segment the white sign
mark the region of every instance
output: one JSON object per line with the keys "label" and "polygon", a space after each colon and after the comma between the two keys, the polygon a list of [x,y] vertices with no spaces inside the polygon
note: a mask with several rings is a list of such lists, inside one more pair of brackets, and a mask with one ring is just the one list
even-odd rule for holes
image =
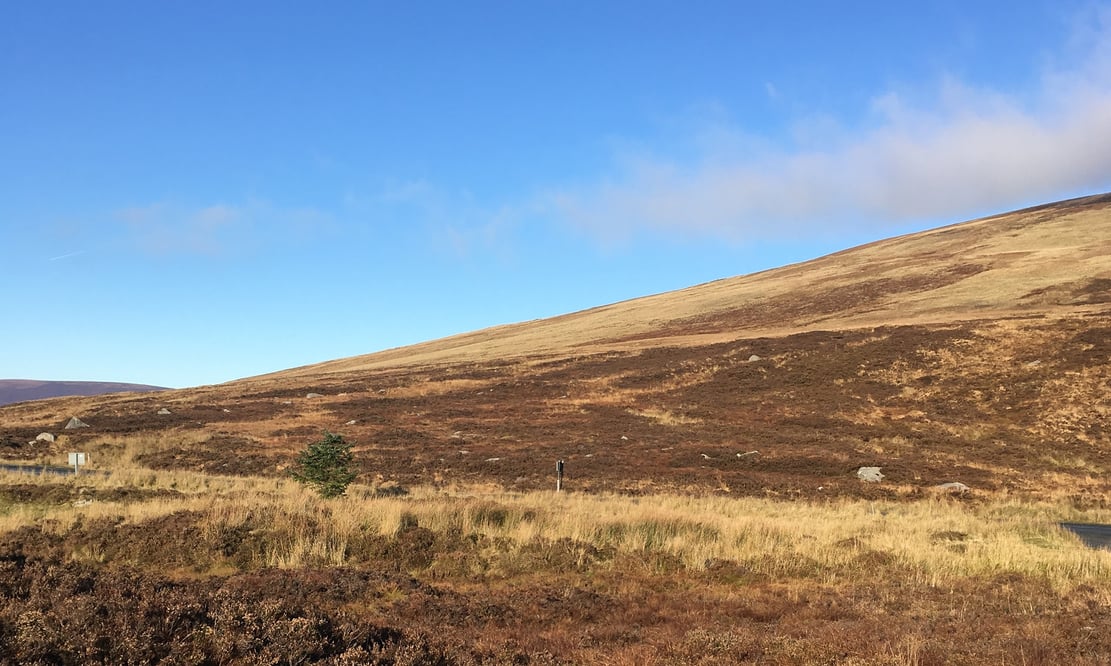
{"label": "white sign", "polygon": [[86,454],[82,452],[81,453],[71,452],[68,454],[69,458],[69,464],[77,466],[80,465],[84,465],[86,462]]}

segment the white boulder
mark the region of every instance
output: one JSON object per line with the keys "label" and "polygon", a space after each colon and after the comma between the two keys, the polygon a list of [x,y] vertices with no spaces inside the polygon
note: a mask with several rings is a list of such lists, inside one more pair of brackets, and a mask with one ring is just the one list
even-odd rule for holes
{"label": "white boulder", "polygon": [[860,480],[871,483],[876,483],[881,482],[884,477],[880,467],[860,467],[857,471],[857,476]]}

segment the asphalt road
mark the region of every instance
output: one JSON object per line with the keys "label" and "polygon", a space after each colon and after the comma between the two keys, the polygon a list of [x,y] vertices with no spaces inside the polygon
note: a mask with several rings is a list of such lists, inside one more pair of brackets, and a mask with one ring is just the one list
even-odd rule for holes
{"label": "asphalt road", "polygon": [[73,467],[63,466],[29,465],[9,464],[0,464],[0,470],[10,472],[38,475],[70,476],[75,474]]}
{"label": "asphalt road", "polygon": [[1069,523],[1060,523],[1061,527],[1075,533],[1088,547],[1097,548],[1111,549],[1111,525],[1099,524]]}

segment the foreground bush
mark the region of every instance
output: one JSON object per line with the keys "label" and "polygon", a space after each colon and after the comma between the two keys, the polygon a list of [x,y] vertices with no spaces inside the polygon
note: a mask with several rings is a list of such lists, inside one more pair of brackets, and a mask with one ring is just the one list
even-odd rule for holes
{"label": "foreground bush", "polygon": [[324,498],[332,498],[342,496],[350,484],[357,476],[351,469],[353,458],[350,444],[340,435],[326,432],[323,440],[311,444],[297,456],[296,467],[291,473],[292,478],[315,489]]}

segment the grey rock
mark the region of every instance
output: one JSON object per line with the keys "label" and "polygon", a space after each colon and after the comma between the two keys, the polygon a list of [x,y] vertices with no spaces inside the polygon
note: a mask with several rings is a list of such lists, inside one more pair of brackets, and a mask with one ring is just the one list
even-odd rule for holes
{"label": "grey rock", "polygon": [[857,471],[857,476],[860,480],[871,483],[879,483],[884,477],[880,467],[860,467]]}
{"label": "grey rock", "polygon": [[763,360],[759,355],[753,354],[748,358],[748,362],[757,362]]}
{"label": "grey rock", "polygon": [[171,413],[168,409],[164,408],[162,408],[156,413],[159,415],[170,415]]}
{"label": "grey rock", "polygon": [[305,398],[318,398],[323,397],[322,394],[311,392],[306,394]]}
{"label": "grey rock", "polygon": [[84,428],[90,427],[88,425],[76,417],[71,417],[71,418],[64,428],[64,429],[68,430]]}
{"label": "grey rock", "polygon": [[36,436],[35,441],[37,442],[41,441],[43,442],[54,443],[56,438],[53,434],[47,432],[43,432]]}

